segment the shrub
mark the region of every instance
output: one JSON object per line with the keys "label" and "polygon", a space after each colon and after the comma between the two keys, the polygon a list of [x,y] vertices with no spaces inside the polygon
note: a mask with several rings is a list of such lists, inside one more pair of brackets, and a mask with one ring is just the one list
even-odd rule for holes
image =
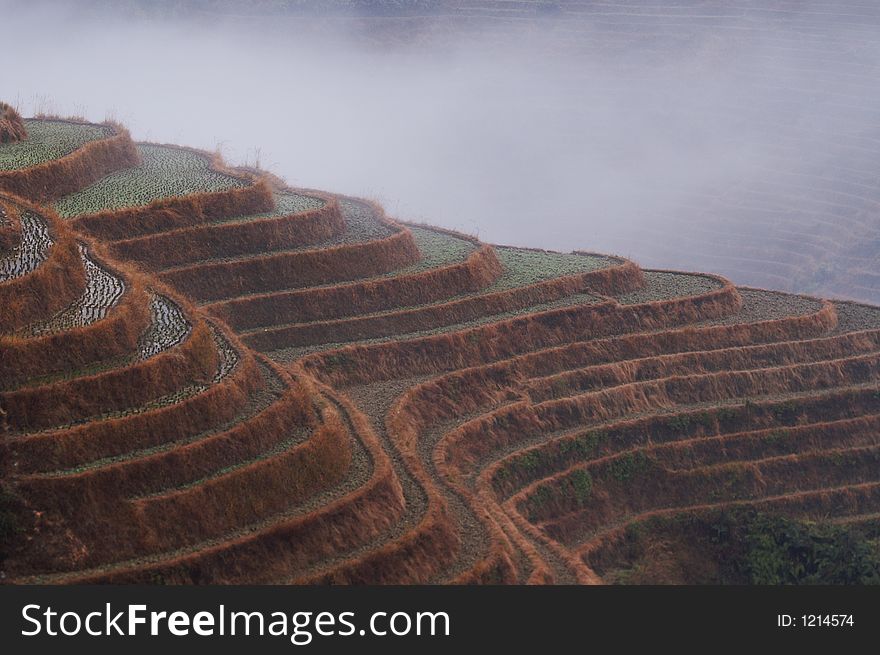
{"label": "shrub", "polygon": [[584,505],[591,495],[593,482],[589,472],[583,470],[579,470],[572,474],[570,478],[571,484],[576,498],[580,505]]}
{"label": "shrub", "polygon": [[722,564],[722,582],[770,585],[838,584],[843,585],[880,584],[880,548],[858,528],[827,523],[804,521],[747,510],[723,511],[711,524],[710,544],[717,549],[716,556]]}
{"label": "shrub", "polygon": [[775,419],[780,422],[788,424],[794,422],[797,416],[798,411],[798,407],[796,403],[792,401],[786,401],[786,402],[773,408],[772,412]]}
{"label": "shrub", "polygon": [[610,463],[608,467],[608,471],[611,476],[619,482],[624,482],[643,472],[648,468],[650,461],[648,457],[643,452],[634,453],[630,452]]}
{"label": "shrub", "polygon": [[560,447],[561,451],[564,456],[568,456],[572,455],[578,458],[583,458],[593,454],[601,441],[607,436],[603,431],[590,431],[575,438],[562,443]]}
{"label": "shrub", "polygon": [[746,535],[747,553],[745,559],[745,567],[753,584],[880,584],[880,553],[874,544],[860,537],[856,531],[839,526],[797,522],[786,518],[759,515],[748,524]]}
{"label": "shrub", "polygon": [[688,430],[691,421],[689,415],[675,415],[666,421],[667,426],[671,431],[678,432],[685,432]]}
{"label": "shrub", "polygon": [[9,143],[23,140],[27,138],[27,130],[21,117],[17,111],[12,107],[4,102],[0,102],[0,143]]}

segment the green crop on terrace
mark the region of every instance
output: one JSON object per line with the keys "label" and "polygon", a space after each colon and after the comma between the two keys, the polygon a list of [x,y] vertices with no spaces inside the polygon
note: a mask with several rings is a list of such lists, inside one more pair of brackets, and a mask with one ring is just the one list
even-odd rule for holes
{"label": "green crop on terrace", "polygon": [[111,127],[100,125],[85,125],[60,121],[38,120],[26,120],[25,124],[28,131],[28,138],[23,141],[0,145],[0,170],[14,170],[32,167],[67,155],[89,142],[110,136],[112,132]]}
{"label": "green crop on terrace", "polygon": [[[358,245],[387,238],[397,232],[395,228],[379,220],[376,211],[366,203],[345,198],[339,198],[340,206],[345,224],[345,229],[341,232],[320,241],[301,244],[297,246],[278,250],[267,247],[266,252],[297,252],[326,249],[347,245]],[[222,223],[245,222],[291,215],[320,208],[326,203],[323,199],[291,191],[282,191],[274,194],[275,206],[274,211],[246,216],[229,217],[215,222]],[[210,257],[200,262],[243,260],[250,259],[254,254],[247,254],[236,257]],[[335,282],[326,286],[332,286]]]}
{"label": "green crop on terrace", "polygon": [[247,181],[213,170],[209,157],[192,151],[166,146],[140,144],[138,148],[143,161],[141,165],[113,173],[87,188],[64,197],[54,205],[60,216],[68,217],[127,207],[134,207],[146,205],[155,200],[202,192],[217,192],[247,185]]}
{"label": "green crop on terrace", "polygon": [[275,207],[272,211],[244,216],[234,216],[216,221],[217,223],[236,222],[273,218],[290,215],[321,208],[326,204],[322,198],[286,190],[273,193]]}
{"label": "green crop on terrace", "polygon": [[[360,244],[386,238],[395,233],[396,229],[379,220],[376,210],[368,204],[354,199],[338,197],[340,208],[346,227],[342,232],[320,241],[288,249],[288,251],[298,251],[323,249],[346,245]],[[291,191],[284,191],[275,194],[276,208],[270,212],[244,217],[234,217],[218,222],[231,222],[269,218],[288,215],[319,208],[326,203],[320,198]]]}
{"label": "green crop on terrace", "polygon": [[[614,260],[605,256],[537,251],[507,247],[496,248],[496,253],[505,270],[494,283],[478,291],[451,296],[435,303],[428,303],[418,307],[426,307],[526,286],[557,277],[593,271],[611,265]],[[388,274],[384,277],[447,265],[464,259],[475,247],[469,242],[450,235],[420,228],[412,228],[414,238],[423,256],[423,260],[412,266]],[[532,307],[529,311],[538,311],[583,302],[582,298],[570,302],[553,301]],[[415,306],[397,307],[394,311],[412,310]],[[505,313],[505,317],[515,316],[523,312],[515,311]],[[468,325],[481,324],[476,321]]]}
{"label": "green crop on terrace", "polygon": [[698,325],[727,325],[783,319],[798,316],[802,316],[819,311],[822,307],[822,301],[779,292],[744,288],[738,288],[743,304],[740,311],[725,317],[702,322]]}
{"label": "green crop on terrace", "polygon": [[382,239],[392,235],[396,230],[379,220],[375,209],[365,203],[345,198],[339,198],[340,206],[347,228],[340,234],[318,244],[306,246],[307,249],[332,247],[337,245],[354,244]]}
{"label": "green crop on terrace", "polygon": [[508,247],[497,247],[496,253],[504,268],[504,272],[499,280],[485,291],[488,292],[496,291],[525,286],[554,278],[590,272],[612,265],[614,260],[606,256],[551,252]]}
{"label": "green crop on terrace", "polygon": [[718,280],[709,276],[665,271],[644,271],[646,286],[640,290],[619,296],[618,301],[624,305],[645,303],[702,294],[721,288],[723,284]]}
{"label": "green crop on terrace", "polygon": [[465,260],[466,258],[476,247],[472,242],[445,233],[419,227],[411,226],[413,237],[422,255],[422,259],[415,264],[390,275],[397,275],[411,273],[444,266]]}

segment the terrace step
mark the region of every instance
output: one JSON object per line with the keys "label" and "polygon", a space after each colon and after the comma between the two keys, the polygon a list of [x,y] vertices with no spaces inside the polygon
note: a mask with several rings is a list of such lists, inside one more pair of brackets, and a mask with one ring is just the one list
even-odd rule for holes
{"label": "terrace step", "polygon": [[[25,119],[24,123],[28,133],[27,141],[0,144],[0,171],[16,171],[33,167],[59,159],[74,152],[88,143],[108,137],[114,132],[108,125],[97,125],[60,120]],[[4,179],[0,175],[0,189]]]}
{"label": "terrace step", "polygon": [[[254,257],[279,252],[300,252],[356,245],[383,240],[401,231],[400,227],[385,216],[384,210],[373,203],[343,196],[329,196],[325,199],[300,193],[287,192],[281,196],[286,204],[311,207],[313,203],[319,202],[318,208],[329,205],[336,206],[341,224],[341,229],[334,228],[333,234],[316,242],[309,241],[291,244],[281,243],[274,247],[271,243],[262,242],[257,252],[244,252],[237,255],[229,253],[213,251],[208,256],[192,260],[177,266],[169,266],[158,269],[164,272],[173,272],[198,267],[205,264],[246,261]],[[221,220],[195,229],[219,231],[231,226],[253,223],[254,217]],[[293,218],[310,212],[305,210],[300,214],[292,214]],[[279,195],[276,191],[276,213]],[[297,199],[294,203],[291,198]]]}
{"label": "terrace step", "polygon": [[[524,506],[532,500],[532,505],[541,510],[543,516],[554,516],[556,510],[547,510],[546,494],[539,491],[556,487],[580,472],[602,469],[609,469],[614,477],[622,478],[625,467],[618,465],[629,464],[636,475],[650,474],[656,478],[691,473],[697,474],[724,473],[732,470],[773,465],[801,457],[826,457],[835,458],[874,452],[877,448],[877,415],[871,421],[861,423],[854,431],[850,418],[839,422],[800,426],[779,431],[755,433],[754,437],[774,442],[783,439],[782,432],[789,434],[792,441],[826,434],[829,448],[815,442],[803,450],[797,450],[797,443],[788,443],[783,452],[764,453],[759,450],[747,450],[744,446],[740,452],[727,452],[726,447],[740,438],[746,438],[747,433],[733,434],[722,437],[691,439],[631,450],[610,450],[530,485],[516,494],[519,503]],[[636,461],[633,456],[642,458],[638,469],[630,463]],[[565,520],[566,516],[559,514],[559,520]],[[699,457],[695,456],[695,449],[699,449]],[[576,509],[581,512],[590,510]]]}
{"label": "terrace step", "polygon": [[219,356],[216,373],[209,384],[184,387],[173,397],[176,402],[163,404],[156,401],[70,428],[33,434],[9,440],[9,449],[13,467],[19,474],[47,477],[70,475],[92,470],[99,474],[105,467],[110,468],[122,461],[146,458],[166,452],[179,445],[185,445],[210,435],[226,423],[233,424],[261,404],[260,399],[272,394],[266,391],[267,381],[252,357],[234,347],[220,331],[213,328]]}
{"label": "terrace step", "polygon": [[38,337],[88,326],[104,319],[109,311],[117,304],[125,291],[125,283],[123,279],[112,272],[103,268],[89,256],[87,247],[80,243],[79,248],[86,276],[86,289],[82,296],[71,305],[49,319],[31,324],[17,331],[15,336],[26,337]]}
{"label": "terrace step", "polygon": [[492,249],[485,246],[478,248],[472,240],[440,231],[411,227],[410,231],[422,256],[419,262],[388,274],[345,283],[279,291],[250,295],[205,305],[205,309],[237,330],[295,321],[330,319],[377,311],[400,304],[421,304],[480,289],[494,282],[501,273],[501,267]]}
{"label": "terrace step", "polygon": [[269,292],[333,284],[388,274],[417,263],[422,257],[411,232],[391,222],[380,208],[364,203],[345,199],[341,201],[343,217],[346,223],[345,240],[334,238],[335,245],[324,243],[304,247],[269,249],[264,246],[260,253],[247,253],[241,256],[224,256],[162,271],[159,276],[163,281],[199,302],[205,302]]}
{"label": "terrace step", "polygon": [[46,202],[65,194],[79,190],[111,172],[137,163],[138,155],[127,131],[117,124],[95,125],[73,120],[31,120],[24,121],[29,136],[25,141],[0,144],[0,190],[37,202]]}
{"label": "terrace step", "polygon": [[673,376],[691,376],[723,371],[755,371],[800,363],[818,362],[841,358],[845,355],[870,354],[880,352],[880,330],[856,335],[843,335],[801,342],[785,342],[763,345],[699,351],[680,354],[664,354],[618,360],[611,364],[600,364],[533,379],[523,389],[533,403],[538,403],[563,395],[567,396],[632,383]]}
{"label": "terrace step", "polygon": [[158,271],[200,263],[223,256],[234,257],[274,250],[322,244],[346,231],[346,223],[340,210],[338,199],[324,194],[300,192],[283,189],[274,191],[274,211],[241,217],[220,218],[206,224],[182,228],[114,242],[109,249],[120,259],[136,262],[148,270]]}
{"label": "terrace step", "polygon": [[99,371],[0,392],[12,434],[70,427],[81,423],[124,415],[131,408],[143,403],[170,404],[186,385],[198,384],[208,376],[219,358],[210,327],[204,323],[192,324],[178,305],[165,296],[153,295],[151,302],[151,325],[138,341],[136,351],[126,360]]}
{"label": "terrace step", "polygon": [[[48,583],[146,581],[164,580],[168,582],[260,582],[283,571],[293,571],[330,554],[335,550],[368,538],[393,519],[393,507],[400,502],[393,499],[399,494],[383,454],[376,444],[364,443],[367,450],[352,438],[352,474],[339,484],[302,503],[294,503],[290,508],[255,522],[243,525],[228,533],[209,540],[165,552],[75,571],[33,575],[27,581]],[[334,424],[333,413],[324,409],[322,424]],[[353,437],[354,426],[342,413],[348,427],[344,432]],[[383,514],[375,514],[375,507],[385,507]],[[368,514],[374,515],[370,520],[365,520]]]}
{"label": "terrace step", "polygon": [[[693,276],[675,274],[686,280],[688,286],[683,295],[661,288],[622,295],[627,304],[623,305],[613,299],[597,299],[586,294],[579,304],[564,306],[474,327],[463,326],[460,332],[451,325],[435,334],[393,341],[381,340],[308,354],[297,351],[274,351],[272,357],[289,360],[299,357],[306,368],[325,379],[355,381],[349,376],[358,369],[364,377],[359,381],[376,380],[375,375],[408,377],[419,373],[472,366],[581,340],[584,334],[596,339],[617,332],[641,332],[683,325],[695,320],[719,320],[736,313],[742,304],[739,294],[728,282],[709,276],[707,281],[698,283],[707,290],[694,296],[688,295]],[[650,300],[665,294],[672,297],[658,300]],[[489,342],[490,348],[482,347]]]}
{"label": "terrace step", "polygon": [[[826,491],[836,491],[846,487],[857,489],[863,485],[876,484],[877,447],[832,450],[824,453],[772,458],[738,464],[728,464],[666,475],[659,471],[651,484],[650,498],[637,498],[633,506],[624,510],[625,496],[639,482],[639,475],[621,482],[611,479],[603,472],[593,471],[593,478],[601,477],[602,492],[598,488],[600,483],[594,483],[593,492],[596,497],[596,507],[581,510],[577,513],[542,522],[540,526],[555,538],[562,540],[575,548],[592,540],[603,528],[597,513],[609,510],[605,489],[614,490],[617,507],[614,511],[630,521],[658,511],[713,508],[746,504],[784,501],[789,497]],[[717,491],[714,498],[707,490],[707,497],[701,498],[700,489],[708,489],[708,484]],[[594,508],[593,517],[587,519]],[[822,484],[815,484],[818,477]]]}
{"label": "terrace step", "polygon": [[347,342],[362,342],[396,336],[405,337],[434,330],[463,329],[468,325],[477,325],[564,305],[567,298],[571,304],[588,301],[589,291],[604,293],[631,289],[641,282],[637,269],[627,262],[607,257],[574,253],[567,255],[509,248],[496,248],[495,252],[503,268],[502,274],[490,285],[480,290],[413,307],[399,306],[381,311],[332,320],[321,320],[253,328],[240,331],[246,344],[261,350],[287,350],[300,349],[304,353],[315,349],[311,346],[338,347]]}
{"label": "terrace step", "polygon": [[619,536],[628,526],[654,519],[670,518],[687,514],[698,515],[738,508],[749,509],[797,518],[833,523],[847,523],[851,516],[855,525],[859,516],[869,517],[873,515],[880,499],[880,483],[869,482],[861,484],[832,487],[823,487],[757,499],[695,505],[653,511],[640,515],[624,517],[615,525],[591,534],[578,548],[578,553],[588,565],[593,564],[604,545]]}
{"label": "terrace step", "polygon": [[86,283],[82,261],[72,233],[55,216],[23,201],[7,196],[0,195],[0,203],[5,217],[6,239],[9,244],[0,260],[0,334],[9,334],[30,323],[48,318],[72,302],[84,291]]}
{"label": "terrace step", "polygon": [[58,199],[53,206],[62,217],[70,219],[73,226],[82,234],[105,241],[130,239],[136,236],[196,225],[226,217],[273,210],[274,199],[267,183],[246,172],[226,170],[220,162],[205,153],[179,147],[139,144],[138,151],[141,161],[139,165],[112,173],[85,188]]}
{"label": "terrace step", "polygon": [[[818,393],[806,392],[773,399],[755,399],[743,404],[725,404],[715,407],[697,405],[679,407],[673,412],[628,416],[591,427],[578,427],[567,431],[547,433],[534,427],[516,437],[514,446],[505,448],[493,471],[490,481],[495,492],[503,496],[510,495],[516,488],[555,474],[588,458],[627,448],[634,449],[656,447],[686,441],[729,439],[733,435],[742,435],[744,446],[750,437],[766,436],[769,441],[783,434],[825,422],[857,428],[873,423],[880,406],[880,399],[871,386],[861,388],[846,388]],[[787,446],[780,438],[778,446],[768,449],[769,453]],[[485,457],[477,450],[475,462],[484,463]]]}

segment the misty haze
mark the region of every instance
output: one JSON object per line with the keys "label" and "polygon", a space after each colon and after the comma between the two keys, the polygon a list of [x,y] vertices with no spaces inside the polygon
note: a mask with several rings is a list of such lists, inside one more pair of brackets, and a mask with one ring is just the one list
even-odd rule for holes
{"label": "misty haze", "polygon": [[[758,8],[679,11],[672,21],[660,12],[615,10],[571,21],[549,16],[531,24],[513,20],[469,30],[422,28],[412,36],[383,42],[355,20],[328,20],[315,29],[303,17],[219,17],[193,12],[181,17],[134,20],[80,12],[65,3],[47,9],[17,8],[6,16],[6,41],[14,51],[29,53],[2,72],[2,89],[12,89],[23,113],[78,114],[97,121],[109,115],[128,125],[137,139],[218,148],[231,163],[258,163],[298,186],[324,188],[380,199],[398,219],[430,222],[471,233],[486,241],[555,249],[610,251],[649,265],[718,271],[742,283],[799,291],[819,290],[871,300],[873,291],[822,286],[836,263],[810,246],[801,251],[767,223],[796,211],[815,227],[815,242],[828,245],[822,217],[842,205],[847,215],[872,217],[879,196],[875,181],[853,171],[877,141],[877,41],[868,40],[863,18],[794,12],[781,16]],[[694,236],[716,225],[724,225],[707,244]],[[29,26],[40,24],[41,48],[33,48]]]}

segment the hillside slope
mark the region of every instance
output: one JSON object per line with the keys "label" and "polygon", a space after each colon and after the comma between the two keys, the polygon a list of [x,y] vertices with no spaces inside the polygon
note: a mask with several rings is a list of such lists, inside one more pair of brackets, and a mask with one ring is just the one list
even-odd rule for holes
{"label": "hillside slope", "polygon": [[620,257],[491,246],[466,235],[392,220],[374,202],[292,187],[256,171],[229,169],[211,155],[175,146],[132,144],[124,128],[55,120],[27,120],[27,138],[0,146],[0,349],[5,524],[4,573],[11,582],[318,583],[592,583],[618,559],[633,528],[664,516],[698,516],[733,508],[876,527],[880,501],[880,308],[736,286],[720,276],[646,269]]}

